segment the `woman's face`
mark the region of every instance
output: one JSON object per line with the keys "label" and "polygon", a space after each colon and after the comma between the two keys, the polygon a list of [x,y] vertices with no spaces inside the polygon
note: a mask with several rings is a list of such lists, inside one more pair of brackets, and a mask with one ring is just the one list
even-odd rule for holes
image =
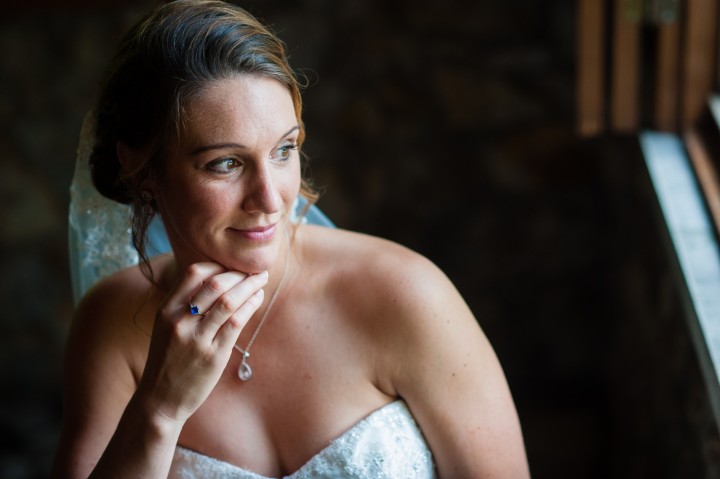
{"label": "woman's face", "polygon": [[290,93],[285,86],[275,80],[253,75],[242,75],[209,84],[186,107],[185,125],[177,141],[170,146],[163,175],[149,186],[154,194],[178,263],[183,266],[200,261],[214,261],[231,270],[254,273],[270,269],[275,262],[284,243],[289,224],[289,214],[300,187],[300,168],[297,147],[299,127]]}

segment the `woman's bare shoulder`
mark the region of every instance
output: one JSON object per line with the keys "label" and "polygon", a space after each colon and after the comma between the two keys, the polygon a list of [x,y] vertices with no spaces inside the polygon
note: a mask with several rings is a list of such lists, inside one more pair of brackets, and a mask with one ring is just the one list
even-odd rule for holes
{"label": "woman's bare shoulder", "polygon": [[337,268],[348,268],[350,273],[360,274],[375,271],[386,272],[390,270],[402,271],[413,266],[429,266],[430,262],[426,258],[410,249],[395,242],[375,236],[341,229],[308,225],[304,227],[304,244],[306,253],[316,262]]}
{"label": "woman's bare shoulder", "polygon": [[[158,290],[143,274],[139,266],[132,266],[117,272],[101,280],[88,290],[76,308],[70,332],[69,346],[81,348],[89,354],[91,349],[106,350],[114,345],[119,349],[131,351],[135,345],[142,349],[147,344],[137,345],[149,340],[154,312],[158,302]],[[151,263],[156,274],[161,273],[165,267],[166,260],[155,260]]]}
{"label": "woman's bare shoulder", "polygon": [[[121,270],[100,280],[88,290],[79,303],[77,310],[79,315],[89,314],[93,316],[100,315],[104,317],[123,315],[126,310],[139,308],[147,299],[153,289],[151,281],[144,275],[139,266],[135,265]],[[153,270],[157,275],[158,266],[162,269],[163,261],[153,261]]]}
{"label": "woman's bare shoulder", "polygon": [[[338,229],[311,227],[307,249],[313,262],[326,271],[326,276],[332,279],[330,287],[337,289],[339,296],[356,308],[367,313],[369,308],[375,308],[385,312],[400,308],[405,310],[409,307],[416,308],[420,299],[425,304],[431,296],[442,295],[446,296],[449,290],[454,292],[454,287],[445,275],[432,261],[420,254],[395,242],[369,235]],[[384,319],[388,314],[373,314],[375,318]]]}
{"label": "woman's bare shoulder", "polygon": [[323,296],[338,312],[336,319],[342,317],[355,339],[369,351],[366,357],[373,357],[375,380],[381,390],[390,395],[399,395],[407,362],[434,349],[435,341],[444,330],[462,331],[465,337],[476,336],[479,332],[478,325],[456,288],[443,272],[426,257],[394,242],[367,235],[338,230],[318,233],[316,239],[317,261],[327,273],[323,276],[328,278]]}

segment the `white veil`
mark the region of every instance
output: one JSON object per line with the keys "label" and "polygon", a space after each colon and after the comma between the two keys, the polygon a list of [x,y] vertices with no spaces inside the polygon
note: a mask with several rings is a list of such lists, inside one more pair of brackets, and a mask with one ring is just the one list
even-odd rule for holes
{"label": "white veil", "polygon": [[[92,184],[89,162],[95,140],[95,126],[93,114],[89,113],[85,118],[81,131],[74,174],[70,188],[69,224],[68,233],[70,266],[74,299],[76,303],[89,288],[100,279],[124,268],[138,263],[139,256],[132,243],[131,230],[131,206],[121,204],[103,197]],[[153,220],[148,231],[148,258],[171,250],[170,245],[161,221],[157,215]],[[312,204],[300,221],[334,228],[333,223],[316,207]],[[293,210],[294,220],[297,221],[307,201],[300,195],[296,200]]]}

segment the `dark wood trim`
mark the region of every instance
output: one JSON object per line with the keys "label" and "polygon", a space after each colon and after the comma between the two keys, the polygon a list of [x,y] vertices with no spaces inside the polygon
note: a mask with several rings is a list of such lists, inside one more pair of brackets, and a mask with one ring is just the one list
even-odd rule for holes
{"label": "dark wood trim", "polygon": [[717,39],[716,35],[717,17],[717,0],[692,0],[687,2],[685,35],[684,42],[684,60],[682,66],[682,99],[681,128],[691,127],[699,118],[714,87],[715,71],[717,63],[716,53]]}
{"label": "dark wood trim", "polygon": [[578,68],[577,75],[577,128],[581,136],[590,136],[599,134],[604,130],[605,106],[604,83],[605,69],[604,54],[605,37],[604,33],[605,23],[604,0],[579,0],[577,23],[578,38],[577,59]]}
{"label": "dark wood trim", "polygon": [[639,125],[640,100],[638,96],[641,53],[640,28],[640,22],[639,18],[629,15],[625,4],[628,0],[615,0],[614,4],[613,43],[613,59],[611,81],[611,128],[618,132],[637,132]]}
{"label": "dark wood trim", "polygon": [[656,129],[667,132],[676,131],[679,125],[678,119],[679,103],[679,76],[680,54],[680,25],[678,21],[670,23],[661,23],[658,28],[656,83],[654,117],[654,125]]}

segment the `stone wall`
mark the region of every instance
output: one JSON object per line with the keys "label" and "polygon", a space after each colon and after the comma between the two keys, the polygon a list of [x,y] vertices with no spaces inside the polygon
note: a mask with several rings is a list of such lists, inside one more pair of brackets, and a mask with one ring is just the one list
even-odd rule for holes
{"label": "stone wall", "polygon": [[[443,2],[310,0],[266,2],[254,0],[242,4],[268,22],[288,44],[292,62],[310,81],[305,93],[306,147],[316,184],[325,191],[318,205],[341,227],[376,234],[415,248],[438,264],[458,286],[499,354],[516,401],[534,477],[712,477],[717,445],[699,375],[676,299],[641,161],[632,139],[580,141],[573,134],[574,2],[569,0],[482,2],[455,0]],[[8,479],[46,477],[59,429],[62,343],[73,309],[68,276],[66,226],[68,191],[78,133],[84,113],[90,108],[99,76],[120,35],[150,3],[95,7],[65,2],[33,8],[13,7],[0,20],[0,246],[1,354],[0,476]],[[655,321],[662,305],[664,321]]]}

